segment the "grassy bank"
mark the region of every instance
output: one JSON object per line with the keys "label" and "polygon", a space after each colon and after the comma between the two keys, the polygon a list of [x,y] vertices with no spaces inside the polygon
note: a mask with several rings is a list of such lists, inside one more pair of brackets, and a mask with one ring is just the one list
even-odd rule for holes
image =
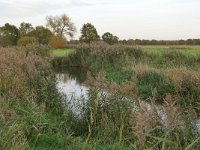
{"label": "grassy bank", "polygon": [[88,141],[87,141],[89,122],[89,118],[87,109],[85,109],[83,118],[80,118],[73,114],[70,107],[65,102],[65,97],[57,92],[55,76],[49,63],[48,60],[39,56],[33,51],[26,52],[19,49],[1,49],[0,52],[0,126],[0,149],[6,150],[9,149],[23,150],[30,149],[42,150],[73,149],[127,149],[131,148],[130,144],[121,143],[117,140],[113,140],[108,143],[104,143],[103,147],[101,142],[106,142],[102,137],[96,137]]}
{"label": "grassy bank", "polygon": [[[66,120],[61,118],[65,113],[63,105],[62,98],[56,89],[54,75],[48,63],[44,61],[41,57],[36,55],[32,52],[26,53],[24,51],[16,50],[8,50],[2,49],[0,52],[0,67],[1,71],[0,76],[0,90],[1,94],[0,99],[0,142],[0,149],[46,149],[53,149],[59,146],[64,143],[64,138],[67,138],[68,135],[64,132],[65,125],[60,123]],[[54,138],[55,142],[51,142],[48,140],[53,140]]]}
{"label": "grassy bank", "polygon": [[[178,53],[172,55],[168,53],[158,58],[145,53],[143,50],[127,47],[94,46],[90,49],[80,46],[75,53],[67,57],[55,58],[54,63],[59,61],[58,66],[81,64],[89,70],[87,83],[92,85],[88,97],[88,101],[82,106],[74,106],[81,111],[80,116],[75,115],[72,110],[71,105],[65,103],[67,98],[61,95],[56,88],[56,84],[55,75],[48,60],[39,56],[33,52],[26,52],[18,50],[0,50],[0,149],[34,149],[38,150],[77,149],[138,149],[199,149],[199,135],[195,126],[194,122],[197,117],[199,108],[199,72],[196,68],[200,63],[194,58],[189,58],[189,60],[184,57],[180,60],[175,58],[180,58]],[[160,106],[164,111],[166,115],[164,121],[156,110],[157,102],[163,102]],[[161,61],[167,62],[172,59],[173,67],[166,66],[163,68],[155,63]],[[108,90],[109,94],[99,93],[103,89]],[[183,61],[185,66],[181,68],[179,68]],[[183,99],[181,104],[178,100],[179,97]],[[186,63],[192,60],[193,64]],[[151,103],[144,103],[145,100]]]}
{"label": "grassy bank", "polygon": [[[92,45],[90,49],[87,45],[78,45],[76,54],[70,56],[65,59],[62,59],[63,62],[67,62],[70,64],[80,64],[86,67],[91,71],[93,76],[97,76],[99,72],[103,72],[103,75],[106,82],[113,83],[122,84],[127,81],[132,82],[135,84],[137,91],[136,95],[141,98],[148,101],[151,98],[153,89],[157,88],[156,89],[158,93],[158,101],[162,102],[166,94],[170,93],[175,99],[176,97],[176,102],[184,106],[195,105],[200,102],[200,72],[199,68],[200,64],[200,55],[197,50],[193,50],[200,47],[185,47],[176,46],[173,50],[170,46],[162,47],[153,46],[149,47],[141,47],[119,46],[121,45],[114,46],[110,46],[101,43],[101,44]],[[195,55],[193,51],[197,51]],[[191,55],[187,55],[188,52]],[[62,62],[59,63],[62,65]]]}
{"label": "grassy bank", "polygon": [[[89,69],[88,83],[97,90],[93,91],[86,108],[86,113],[89,117],[89,132],[88,136],[101,137],[107,137],[106,140],[111,141],[118,140],[123,143],[130,144],[137,149],[153,148],[154,149],[186,149],[192,146],[194,150],[199,148],[199,134],[191,131],[195,129],[192,119],[198,118],[200,110],[200,73],[199,69],[200,63],[198,53],[187,55],[191,50],[180,47],[174,49],[168,48],[157,53],[156,46],[151,52],[145,47],[135,47],[118,45],[112,46],[100,43],[90,45],[75,45],[76,53],[60,60],[59,66],[64,67],[67,63],[73,66],[81,65]],[[98,89],[102,89],[107,91],[112,95],[108,97],[104,95],[98,96]],[[166,118],[162,120],[162,116],[157,110],[157,105],[164,113]],[[132,110],[135,106],[135,111]]]}

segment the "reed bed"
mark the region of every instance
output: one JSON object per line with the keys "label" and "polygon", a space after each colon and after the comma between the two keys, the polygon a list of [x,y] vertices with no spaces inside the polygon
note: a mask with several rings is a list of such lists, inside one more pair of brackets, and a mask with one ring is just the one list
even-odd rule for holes
{"label": "reed bed", "polygon": [[61,95],[56,88],[56,82],[54,73],[48,59],[33,51],[25,51],[22,49],[0,49],[0,104],[0,149],[199,149],[200,142],[198,129],[195,122],[199,114],[200,84],[199,62],[197,57],[184,57],[178,52],[172,52],[168,51],[159,56],[151,55],[140,48],[136,47],[117,45],[109,46],[99,42],[88,47],[87,45],[76,45],[76,52],[65,58],[56,58],[52,61],[55,66],[60,67],[75,65],[84,67],[88,76],[87,84],[91,84],[87,102],[78,108],[81,112],[81,117],[74,114],[71,107],[67,105],[65,96]]}

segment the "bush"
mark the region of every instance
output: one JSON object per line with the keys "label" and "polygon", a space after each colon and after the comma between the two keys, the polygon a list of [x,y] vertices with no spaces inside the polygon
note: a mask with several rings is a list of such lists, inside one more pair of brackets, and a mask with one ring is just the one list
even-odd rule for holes
{"label": "bush", "polygon": [[20,46],[26,46],[30,44],[32,45],[33,44],[37,44],[38,42],[36,38],[32,37],[29,37],[25,36],[27,37],[22,37],[18,40],[17,45]]}
{"label": "bush", "polygon": [[65,48],[67,43],[66,39],[64,37],[56,36],[51,36],[50,40],[49,41],[49,45],[54,49]]}
{"label": "bush", "polygon": [[176,93],[178,95],[182,97],[183,100],[184,98],[184,103],[188,103],[191,104],[191,103],[195,104],[195,102],[198,102],[200,98],[200,71],[192,71],[184,67],[180,68],[176,68],[168,69],[165,74],[166,80],[173,86]]}
{"label": "bush", "polygon": [[50,48],[46,45],[32,44],[33,45],[28,45],[22,48],[19,49],[21,49],[28,53],[29,52],[31,52],[37,55],[44,57],[45,56],[49,56],[49,52]]}

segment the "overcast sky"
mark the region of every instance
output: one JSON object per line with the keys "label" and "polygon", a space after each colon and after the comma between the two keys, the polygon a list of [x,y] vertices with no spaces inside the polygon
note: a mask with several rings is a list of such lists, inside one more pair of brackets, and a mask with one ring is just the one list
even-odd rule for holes
{"label": "overcast sky", "polygon": [[116,35],[121,39],[137,38],[142,39],[160,39],[167,40],[195,38],[200,38],[200,0],[0,0],[0,26],[1,26],[8,22],[18,26],[22,22],[28,22],[33,24],[34,26],[39,25],[45,25],[45,18],[49,15],[60,15],[64,13],[70,16],[72,20],[75,24],[78,30],[76,37],[77,39],[79,37],[80,29],[83,24],[89,22],[93,24],[97,29],[100,35],[108,31]]}

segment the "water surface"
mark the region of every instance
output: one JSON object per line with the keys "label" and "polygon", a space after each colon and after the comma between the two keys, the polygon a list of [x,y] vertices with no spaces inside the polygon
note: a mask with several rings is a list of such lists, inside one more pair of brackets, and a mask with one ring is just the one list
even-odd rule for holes
{"label": "water surface", "polygon": [[[87,103],[88,98],[88,94],[90,87],[83,83],[86,79],[86,75],[84,71],[85,70],[75,68],[75,69],[66,70],[66,71],[57,72],[56,76],[57,82],[57,87],[60,92],[66,96],[66,101],[68,104],[72,109],[73,113],[77,114],[79,117],[81,113],[81,111],[83,108]],[[162,120],[166,121],[166,115],[164,111],[160,105],[156,105],[157,113],[158,113]],[[194,123],[200,134],[200,119],[198,119],[194,121]],[[148,106],[148,110],[151,111],[151,105],[147,104]]]}

